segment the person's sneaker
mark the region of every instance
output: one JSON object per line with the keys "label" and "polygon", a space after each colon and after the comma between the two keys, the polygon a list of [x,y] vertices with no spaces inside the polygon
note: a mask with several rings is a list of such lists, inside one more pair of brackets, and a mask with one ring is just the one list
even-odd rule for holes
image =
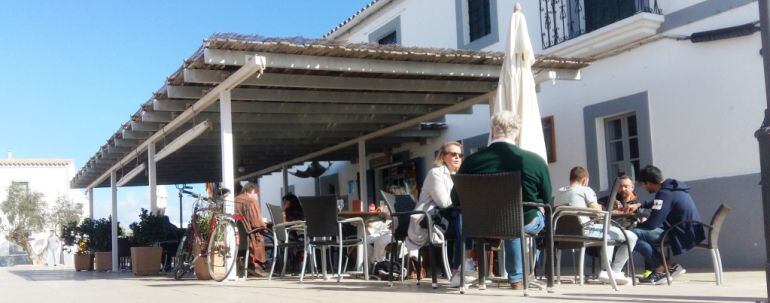
{"label": "person's sneaker", "polygon": [[517,282],[510,282],[510,285],[513,290],[518,290],[523,289],[523,281],[519,281]]}
{"label": "person's sneaker", "polygon": [[252,268],[248,268],[248,273],[250,276],[263,277],[268,277],[269,275],[269,273],[264,270],[260,265],[257,265]]}
{"label": "person's sneaker", "polygon": [[642,274],[642,279],[645,279],[649,277],[653,272],[653,271],[649,269],[645,269]]}
{"label": "person's sneaker", "polygon": [[646,278],[640,279],[639,284],[646,285],[656,285],[668,283],[666,281],[666,273],[654,272],[651,274]]}
{"label": "person's sneaker", "polygon": [[[450,278],[449,288],[456,288],[460,287],[460,274],[458,271],[457,273],[453,275],[451,279]],[[477,280],[477,278],[466,273],[465,279],[464,283],[468,286],[472,283]]]}
{"label": "person's sneaker", "polygon": [[[629,283],[631,281],[621,272],[614,272],[613,274],[613,278],[614,278],[617,285],[624,285]],[[598,278],[600,281],[606,284],[610,284],[611,282],[608,272],[603,270],[599,273]]]}
{"label": "person's sneaker", "polygon": [[669,273],[672,279],[676,278],[680,276],[685,273],[686,273],[686,269],[682,266],[679,264],[675,264],[670,268],[669,269]]}

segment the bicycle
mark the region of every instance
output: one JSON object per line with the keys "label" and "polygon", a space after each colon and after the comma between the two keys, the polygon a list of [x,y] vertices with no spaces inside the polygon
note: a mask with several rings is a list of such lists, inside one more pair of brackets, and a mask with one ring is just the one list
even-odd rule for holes
{"label": "bicycle", "polygon": [[[241,241],[248,241],[248,236],[254,233],[264,233],[268,229],[260,227],[249,231],[245,231],[244,217],[240,214],[229,214],[224,211],[225,199],[229,191],[225,189],[222,195],[210,199],[185,190],[180,190],[184,193],[196,198],[189,226],[178,247],[175,259],[174,277],[178,280],[191,270],[195,259],[199,257],[205,257],[208,262],[208,270],[213,280],[219,282],[224,280],[236,265],[238,257],[238,249]],[[209,236],[205,240],[201,235],[195,223],[202,212],[212,212],[212,217],[209,223]],[[200,256],[193,256],[192,248],[197,242],[200,247]],[[248,260],[249,252],[246,244],[245,260]],[[202,207],[202,201],[209,202],[206,206]]]}

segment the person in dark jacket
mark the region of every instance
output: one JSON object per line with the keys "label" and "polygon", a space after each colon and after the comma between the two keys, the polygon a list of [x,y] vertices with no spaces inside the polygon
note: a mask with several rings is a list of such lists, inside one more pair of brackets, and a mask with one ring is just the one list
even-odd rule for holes
{"label": "person in dark jacket", "polygon": [[[654,200],[630,205],[629,209],[633,211],[640,209],[650,209],[649,218],[631,230],[640,237],[634,250],[644,256],[646,265],[653,271],[650,275],[640,280],[641,284],[656,284],[665,283],[666,275],[664,270],[669,270],[673,278],[685,272],[684,268],[680,265],[663,264],[659,249],[660,242],[663,232],[675,224],[685,221],[701,221],[700,214],[692,198],[689,193],[690,187],[683,182],[672,179],[664,179],[659,168],[649,165],[641,170],[637,179],[649,193],[655,193]],[[676,227],[669,235],[667,244],[675,256],[687,251],[705,239],[705,234],[701,225],[685,223]]]}

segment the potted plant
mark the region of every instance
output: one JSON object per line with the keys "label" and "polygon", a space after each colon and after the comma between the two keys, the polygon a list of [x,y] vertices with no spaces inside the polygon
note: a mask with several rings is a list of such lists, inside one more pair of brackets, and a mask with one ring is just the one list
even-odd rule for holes
{"label": "potted plant", "polygon": [[133,241],[135,245],[131,247],[131,258],[132,270],[135,275],[149,275],[159,273],[162,255],[162,248],[157,246],[158,242],[165,240],[164,225],[164,217],[151,213],[146,209],[142,208],[139,217],[139,221],[133,223],[129,226],[133,234]]}
{"label": "potted plant", "polygon": [[[193,253],[195,257],[193,265],[195,271],[196,277],[201,280],[210,280],[211,276],[208,270],[207,258],[200,257],[200,251],[201,243],[196,243],[193,247]],[[202,213],[201,215],[197,216],[195,221],[195,225],[200,237],[203,241],[207,241],[210,233],[210,222],[212,217],[212,213]],[[207,245],[209,243],[203,243],[203,245]]]}
{"label": "potted plant", "polygon": [[74,261],[74,267],[76,271],[89,271],[93,270],[93,259],[94,257],[89,245],[89,238],[93,231],[93,227],[94,223],[92,219],[86,217],[81,223],[70,230],[65,226],[63,234],[65,245],[75,245],[76,252],[73,257]]}
{"label": "potted plant", "polygon": [[[89,244],[90,250],[94,252],[94,262],[96,271],[108,271],[112,269],[112,253],[111,222],[112,219],[101,218],[103,219],[94,220],[93,229],[92,233],[89,238]],[[118,223],[118,235],[122,237],[123,231]]]}

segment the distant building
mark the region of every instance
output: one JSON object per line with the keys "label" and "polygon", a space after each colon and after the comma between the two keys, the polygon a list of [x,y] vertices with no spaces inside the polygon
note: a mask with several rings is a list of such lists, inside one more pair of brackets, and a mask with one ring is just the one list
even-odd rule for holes
{"label": "distant building", "polygon": [[[7,158],[0,160],[0,201],[5,201],[8,187],[15,184],[23,186],[31,192],[38,192],[43,194],[43,199],[49,208],[53,206],[58,197],[63,196],[74,202],[83,204],[84,214],[88,213],[88,204],[82,192],[76,189],[70,189],[69,182],[73,177],[76,170],[72,159],[14,159],[9,151]],[[8,242],[5,238],[5,234],[0,231],[0,266],[4,265],[9,256],[24,254],[23,249],[17,245]]]}

